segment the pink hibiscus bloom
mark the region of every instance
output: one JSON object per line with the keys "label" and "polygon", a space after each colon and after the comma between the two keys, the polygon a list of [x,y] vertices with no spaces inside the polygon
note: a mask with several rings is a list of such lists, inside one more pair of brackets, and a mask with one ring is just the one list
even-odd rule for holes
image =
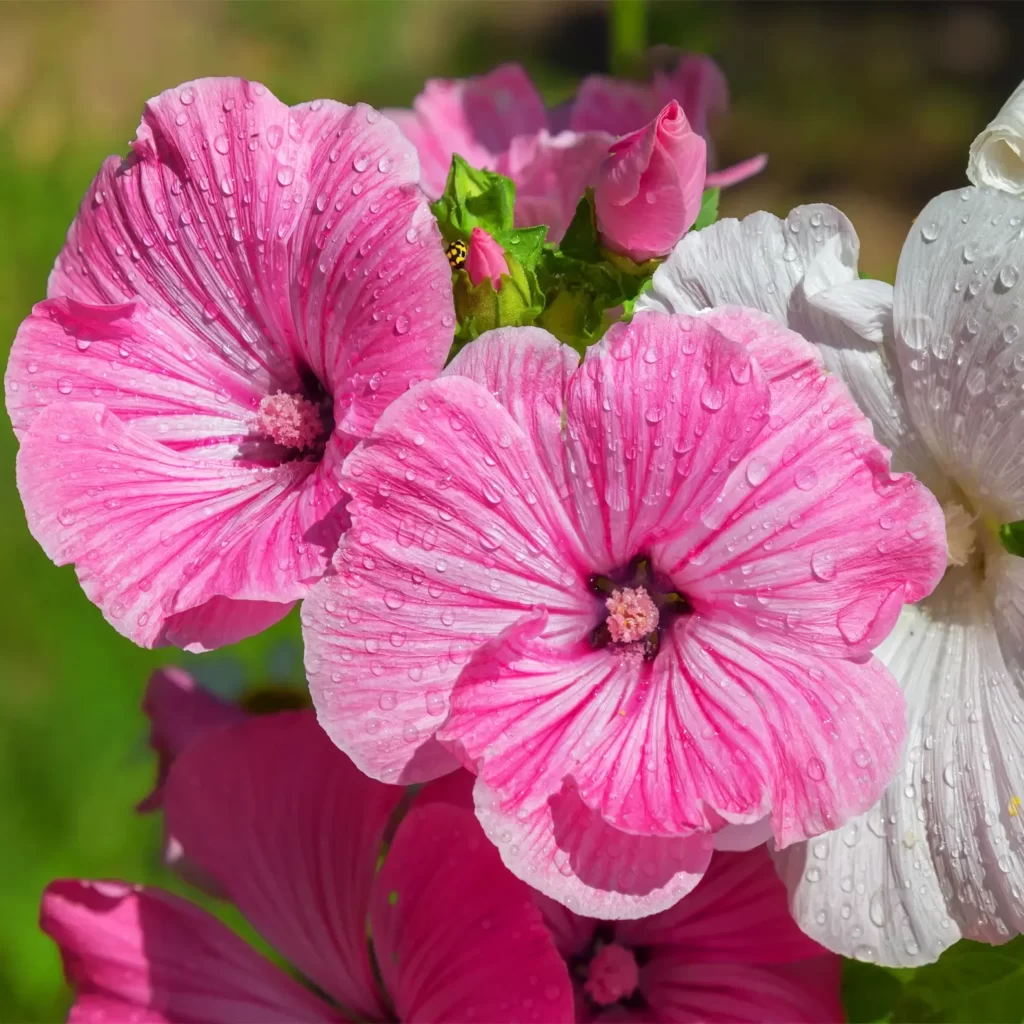
{"label": "pink hibiscus bloom", "polygon": [[[710,120],[728,109],[728,89],[722,72],[710,58],[691,54],[681,56],[671,72],[657,72],[648,86],[597,75],[584,78],[574,99],[564,106],[549,111],[524,70],[517,64],[504,64],[483,76],[458,80],[431,79],[414,102],[413,110],[386,110],[417,148],[420,157],[423,189],[433,198],[442,194],[453,154],[457,153],[474,166],[495,170],[513,180],[517,186],[516,219],[519,225],[548,224],[552,241],[562,237],[586,188],[590,184],[615,137],[637,131],[652,121],[667,104],[677,100],[693,130],[709,141]],[[762,155],[707,178],[707,187],[732,185],[760,171],[766,162]]]}
{"label": "pink hibiscus bloom", "polygon": [[499,329],[464,349],[440,379],[417,386],[391,406],[342,469],[354,523],[335,556],[336,573],[320,582],[303,606],[307,674],[320,722],[366,773],[391,783],[428,780],[463,763],[477,773],[476,811],[514,874],[581,913],[607,919],[645,916],[669,907],[693,887],[707,866],[715,835],[728,824],[754,825],[752,842],[772,833],[780,846],[834,828],[875,801],[898,764],[904,729],[903,695],[871,650],[888,633],[905,601],[916,601],[935,586],[946,564],[943,516],[932,496],[910,475],[890,475],[888,457],[840,381],[826,372],[814,346],[760,312],[724,308],[697,318],[646,313],[612,328],[578,368],[574,352],[540,329]]}
{"label": "pink hibiscus bloom", "polygon": [[77,991],[70,1020],[95,1024],[139,1022],[386,1021],[571,1021],[573,999],[564,964],[527,887],[504,869],[495,850],[485,841],[471,812],[450,803],[448,781],[422,790],[397,828],[379,871],[377,865],[404,791],[369,780],[332,746],[309,711],[254,718],[198,738],[180,755],[167,780],[166,814],[190,859],[209,873],[262,936],[318,990],[308,988],[261,955],[206,911],[165,892],[121,883],[66,880],[52,883],[43,896],[41,925],[61,948],[67,978]]}
{"label": "pink hibiscus bloom", "polygon": [[840,1000],[841,958],[826,951],[802,933],[789,914],[786,891],[776,874],[764,846],[747,852],[716,852],[704,877],[692,893],[667,911],[638,921],[602,921],[579,916],[545,897],[537,898],[574,983],[577,1021],[750,1022],[832,1022],[846,1020]]}
{"label": "pink hibiscus bloom", "polygon": [[414,381],[435,376],[447,357],[454,330],[449,268],[418,180],[417,153],[391,122],[369,107],[317,101],[288,109],[259,84],[237,79],[203,79],[166,92],[148,102],[129,157],[109,157],[89,189],[50,277],[47,299],[20,325],[5,378],[7,409],[19,440],[18,483],[32,533],[57,564],[74,563],[86,594],[119,631],[144,647],[170,643],[198,650],[232,642],[278,621],[324,571],[347,519],[337,478],[341,460],[389,403]]}

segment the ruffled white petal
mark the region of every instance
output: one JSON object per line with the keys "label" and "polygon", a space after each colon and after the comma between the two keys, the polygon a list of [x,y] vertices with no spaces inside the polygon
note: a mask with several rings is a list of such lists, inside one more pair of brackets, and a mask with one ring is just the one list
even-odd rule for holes
{"label": "ruffled white petal", "polygon": [[[789,885],[794,913],[809,935],[838,952],[899,967],[932,961],[960,935],[999,944],[1024,928],[1024,797],[1021,770],[1024,766],[1024,708],[1019,670],[1009,669],[1001,651],[989,596],[968,569],[951,571],[931,598],[904,610],[895,630],[876,653],[905,687],[910,717],[908,747],[903,770],[875,809],[839,831],[779,855],[780,871]],[[1024,589],[1015,589],[1023,577],[997,574],[1002,602],[1024,605]],[[1019,624],[1003,630],[1010,637]]]}
{"label": "ruffled white petal", "polygon": [[1024,266],[1024,199],[989,189],[967,188],[938,196],[929,203],[911,231],[901,255],[895,289],[894,322],[899,372],[910,418],[936,458],[976,507],[1004,522],[1024,517],[1024,377],[1024,285],[1020,284]]}
{"label": "ruffled white petal", "polygon": [[992,187],[1017,195],[1024,194],[1024,82],[1009,98],[992,121],[975,139],[970,148],[967,177],[975,185]]}
{"label": "ruffled white petal", "polygon": [[684,237],[654,276],[652,290],[641,297],[636,308],[692,314],[720,305],[739,304],[762,310],[817,344],[828,369],[843,379],[861,410],[872,420],[877,439],[893,452],[893,469],[913,472],[934,489],[940,487],[941,474],[912,426],[903,403],[896,362],[889,347],[892,342],[892,287],[882,282],[858,279],[859,240],[850,221],[835,207],[819,204],[795,208],[784,221],[763,211],[741,220],[727,219]]}

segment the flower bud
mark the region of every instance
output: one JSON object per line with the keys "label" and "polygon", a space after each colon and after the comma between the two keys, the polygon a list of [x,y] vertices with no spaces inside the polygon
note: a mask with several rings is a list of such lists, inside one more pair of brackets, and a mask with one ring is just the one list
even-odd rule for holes
{"label": "flower bud", "polygon": [[503,248],[488,232],[475,226],[472,230],[466,258],[465,268],[473,285],[477,287],[484,279],[489,279],[495,291],[500,291],[502,275],[508,276],[510,272]]}
{"label": "flower bud", "polygon": [[678,102],[672,101],[645,127],[619,139],[611,146],[599,172],[594,194],[598,232],[605,247],[639,262],[667,254],[694,223],[699,213],[706,174],[706,143],[690,126]]}

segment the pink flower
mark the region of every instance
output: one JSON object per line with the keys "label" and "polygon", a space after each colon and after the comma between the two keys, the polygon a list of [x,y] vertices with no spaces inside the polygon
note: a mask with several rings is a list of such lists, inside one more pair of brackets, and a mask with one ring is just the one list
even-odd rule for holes
{"label": "pink flower", "polygon": [[418,188],[417,154],[391,123],[369,107],[318,101],[288,109],[262,86],[239,79],[204,79],[164,93],[147,103],[129,158],[110,157],[90,187],[49,280],[49,295],[20,326],[5,376],[7,407],[19,441],[18,482],[32,533],[57,564],[74,563],[86,594],[120,632],[143,646],[171,643],[197,650],[235,641],[279,620],[321,574],[348,519],[337,475],[343,456],[369,431],[381,410],[413,381],[433,376],[445,361],[454,332],[449,271],[433,219]]}
{"label": "pink flower", "polygon": [[598,231],[605,246],[639,262],[667,254],[693,224],[700,212],[706,166],[706,146],[704,140],[692,131],[679,104],[673,100],[647,126],[614,142],[598,174],[594,195]]}
{"label": "pink flower", "polygon": [[786,893],[763,846],[746,853],[715,853],[703,879],[691,894],[667,911],[638,921],[618,922],[582,917],[541,896],[538,900],[557,944],[569,967],[576,990],[577,1020],[748,1022],[834,1022],[846,1019],[840,1000],[841,961],[801,933],[788,911]]}
{"label": "pink flower", "polygon": [[474,227],[471,233],[466,259],[465,268],[472,284],[476,286],[486,279],[490,279],[495,292],[501,288],[501,275],[509,275],[509,268],[502,247],[489,233],[478,227]]}
{"label": "pink flower", "polygon": [[[627,134],[647,125],[672,100],[678,101],[694,131],[708,140],[710,119],[728,109],[728,92],[723,74],[710,58],[684,53],[670,73],[657,72],[649,86],[598,76],[584,78],[573,102],[549,112],[525,71],[518,64],[503,64],[485,76],[456,80],[430,79],[414,102],[412,110],[386,111],[416,147],[420,155],[423,188],[432,198],[442,194],[453,153],[458,153],[475,166],[495,170],[511,178],[517,185],[516,218],[518,225],[549,224],[551,241],[561,239],[586,188],[591,183],[615,136]],[[731,185],[762,170],[766,158],[758,157],[708,178],[707,185]]]}
{"label": "pink flower", "polygon": [[[763,314],[726,308],[699,318],[648,314],[613,328],[578,368],[575,354],[539,329],[498,329],[463,350],[439,380],[422,384],[392,405],[343,468],[354,525],[335,554],[335,574],[320,582],[302,608],[307,672],[320,722],[363,771],[388,782],[432,779],[463,763],[476,772],[476,811],[514,874],[582,913],[610,919],[644,916],[667,908],[692,888],[706,867],[714,838],[727,825],[767,822],[781,847],[835,827],[876,800],[898,763],[904,727],[902,694],[871,651],[890,630],[904,602],[918,600],[940,580],[946,557],[942,514],[932,496],[909,475],[890,475],[887,457],[841,383],[826,373],[814,347]],[[643,591],[659,611],[654,631],[615,641],[605,600],[626,587],[643,611]],[[910,533],[892,536],[891,521],[913,523]]]}
{"label": "pink flower", "polygon": [[[190,858],[212,875],[250,923],[326,999],[271,963],[206,911],[165,892],[114,882],[57,881],[43,896],[41,926],[60,946],[67,978],[77,991],[70,1020],[100,1024],[131,1020],[160,1022],[298,1020],[522,1021],[537,1011],[545,1022],[572,1020],[572,996],[567,972],[526,886],[506,871],[470,811],[453,802],[449,780],[424,788],[398,826],[379,870],[388,824],[403,798],[403,790],[370,781],[332,746],[309,711],[258,717],[198,739],[180,755],[167,782],[167,822]],[[370,957],[368,933],[383,986],[378,985]]]}

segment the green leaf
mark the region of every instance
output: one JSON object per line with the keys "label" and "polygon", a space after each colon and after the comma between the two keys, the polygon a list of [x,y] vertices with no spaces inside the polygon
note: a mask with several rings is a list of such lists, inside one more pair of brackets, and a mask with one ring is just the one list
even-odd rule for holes
{"label": "green leaf", "polygon": [[936,963],[916,969],[895,1009],[896,1020],[937,1020],[953,1022],[1020,1022],[1024,1016],[1024,938],[1018,937],[998,948],[967,940],[960,941],[945,952]]}
{"label": "green leaf", "polygon": [[849,1024],[878,1024],[892,1020],[893,1010],[903,993],[903,985],[893,973],[879,966],[855,960],[845,960],[843,964],[842,987],[842,1000]]}
{"label": "green leaf", "polygon": [[691,230],[700,230],[713,224],[718,218],[718,213],[720,194],[720,188],[714,187],[707,189],[703,192],[701,208],[697,218]]}
{"label": "green leaf", "polygon": [[999,528],[999,537],[1004,548],[1013,555],[1024,557],[1024,520],[1002,524]]}

